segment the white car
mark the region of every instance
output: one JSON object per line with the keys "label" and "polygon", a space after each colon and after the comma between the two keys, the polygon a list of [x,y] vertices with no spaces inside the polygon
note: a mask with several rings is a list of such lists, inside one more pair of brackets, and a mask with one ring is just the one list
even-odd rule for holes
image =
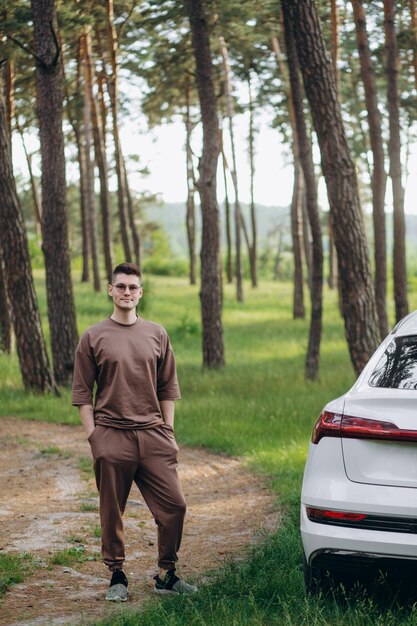
{"label": "white car", "polygon": [[325,590],[329,583],[328,572],[360,573],[377,571],[386,567],[417,564],[417,310],[401,320],[376,351],[349,392],[325,405],[314,427],[305,468],[301,499],[301,534],[305,557],[304,570],[306,589],[311,592]]}

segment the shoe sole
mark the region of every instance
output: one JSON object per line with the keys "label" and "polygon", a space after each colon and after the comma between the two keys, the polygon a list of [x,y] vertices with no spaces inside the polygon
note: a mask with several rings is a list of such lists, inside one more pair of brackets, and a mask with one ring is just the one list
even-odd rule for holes
{"label": "shoe sole", "polygon": [[192,591],[185,592],[181,592],[173,590],[161,589],[155,588],[153,589],[154,593],[161,595],[174,595],[178,596],[187,595],[191,595],[197,592],[198,591],[197,589]]}
{"label": "shoe sole", "polygon": [[115,602],[125,602],[127,601],[127,597],[123,597],[118,596],[114,597],[105,597],[106,601]]}
{"label": "shoe sole", "polygon": [[163,589],[159,589],[155,588],[153,589],[154,593],[161,595],[180,595],[179,593],[171,590]]}

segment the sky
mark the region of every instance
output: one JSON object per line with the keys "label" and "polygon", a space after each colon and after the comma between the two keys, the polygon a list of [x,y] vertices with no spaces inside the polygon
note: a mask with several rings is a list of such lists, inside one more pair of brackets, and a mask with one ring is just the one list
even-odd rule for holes
{"label": "sky", "polygon": [[[186,202],[186,178],[184,145],[185,141],[184,124],[179,120],[151,129],[146,128],[145,120],[140,118],[134,121],[130,118],[122,120],[121,131],[121,141],[125,155],[140,155],[140,167],[147,166],[150,172],[147,177],[135,172],[139,167],[132,160],[128,166],[130,183],[133,189],[139,192],[148,191],[160,195],[165,202]],[[271,128],[266,114],[259,114],[257,121],[258,130],[255,140],[255,201],[259,204],[274,206],[288,206],[291,201],[293,178],[291,156],[287,145],[282,144],[279,132]],[[235,116],[235,130],[240,202],[246,203],[250,201],[248,148],[247,144],[248,126],[248,115]],[[406,179],[405,209],[407,213],[417,214],[417,145],[412,145],[408,166],[409,172]],[[20,173],[27,179],[28,174],[20,137],[14,136],[13,153],[16,173]],[[76,182],[79,176],[77,165],[67,160],[67,179]],[[197,156],[201,151],[201,129],[194,130],[193,149]],[[327,210],[327,202],[325,186],[323,179],[319,186],[319,200],[322,208]],[[38,138],[34,133],[26,138],[28,149],[33,152],[39,149]],[[220,202],[224,196],[223,177],[219,160],[218,183],[218,198]],[[392,209],[391,190],[388,184],[386,203],[388,213]],[[231,163],[230,147],[225,140],[225,147],[229,163]],[[35,174],[40,174],[39,160],[35,159]],[[114,177],[110,184],[111,189],[115,188],[116,181]],[[230,184],[230,198],[234,197]]]}

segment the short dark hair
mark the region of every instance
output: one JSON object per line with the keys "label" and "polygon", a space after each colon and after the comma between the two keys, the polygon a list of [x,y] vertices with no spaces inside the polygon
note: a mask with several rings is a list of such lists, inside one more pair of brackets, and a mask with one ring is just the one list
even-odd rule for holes
{"label": "short dark hair", "polygon": [[139,267],[135,264],[126,262],[123,262],[115,267],[112,273],[112,281],[114,281],[117,274],[122,273],[128,275],[136,275],[139,279],[140,282],[142,277]]}

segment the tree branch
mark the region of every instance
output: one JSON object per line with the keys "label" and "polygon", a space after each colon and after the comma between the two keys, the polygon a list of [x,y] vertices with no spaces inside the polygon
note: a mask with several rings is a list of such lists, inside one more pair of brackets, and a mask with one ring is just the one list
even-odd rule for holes
{"label": "tree branch", "polygon": [[43,60],[28,46],[27,45],[22,43],[11,35],[7,34],[6,37],[26,52],[36,59],[38,63],[39,63],[46,68],[47,67]]}

